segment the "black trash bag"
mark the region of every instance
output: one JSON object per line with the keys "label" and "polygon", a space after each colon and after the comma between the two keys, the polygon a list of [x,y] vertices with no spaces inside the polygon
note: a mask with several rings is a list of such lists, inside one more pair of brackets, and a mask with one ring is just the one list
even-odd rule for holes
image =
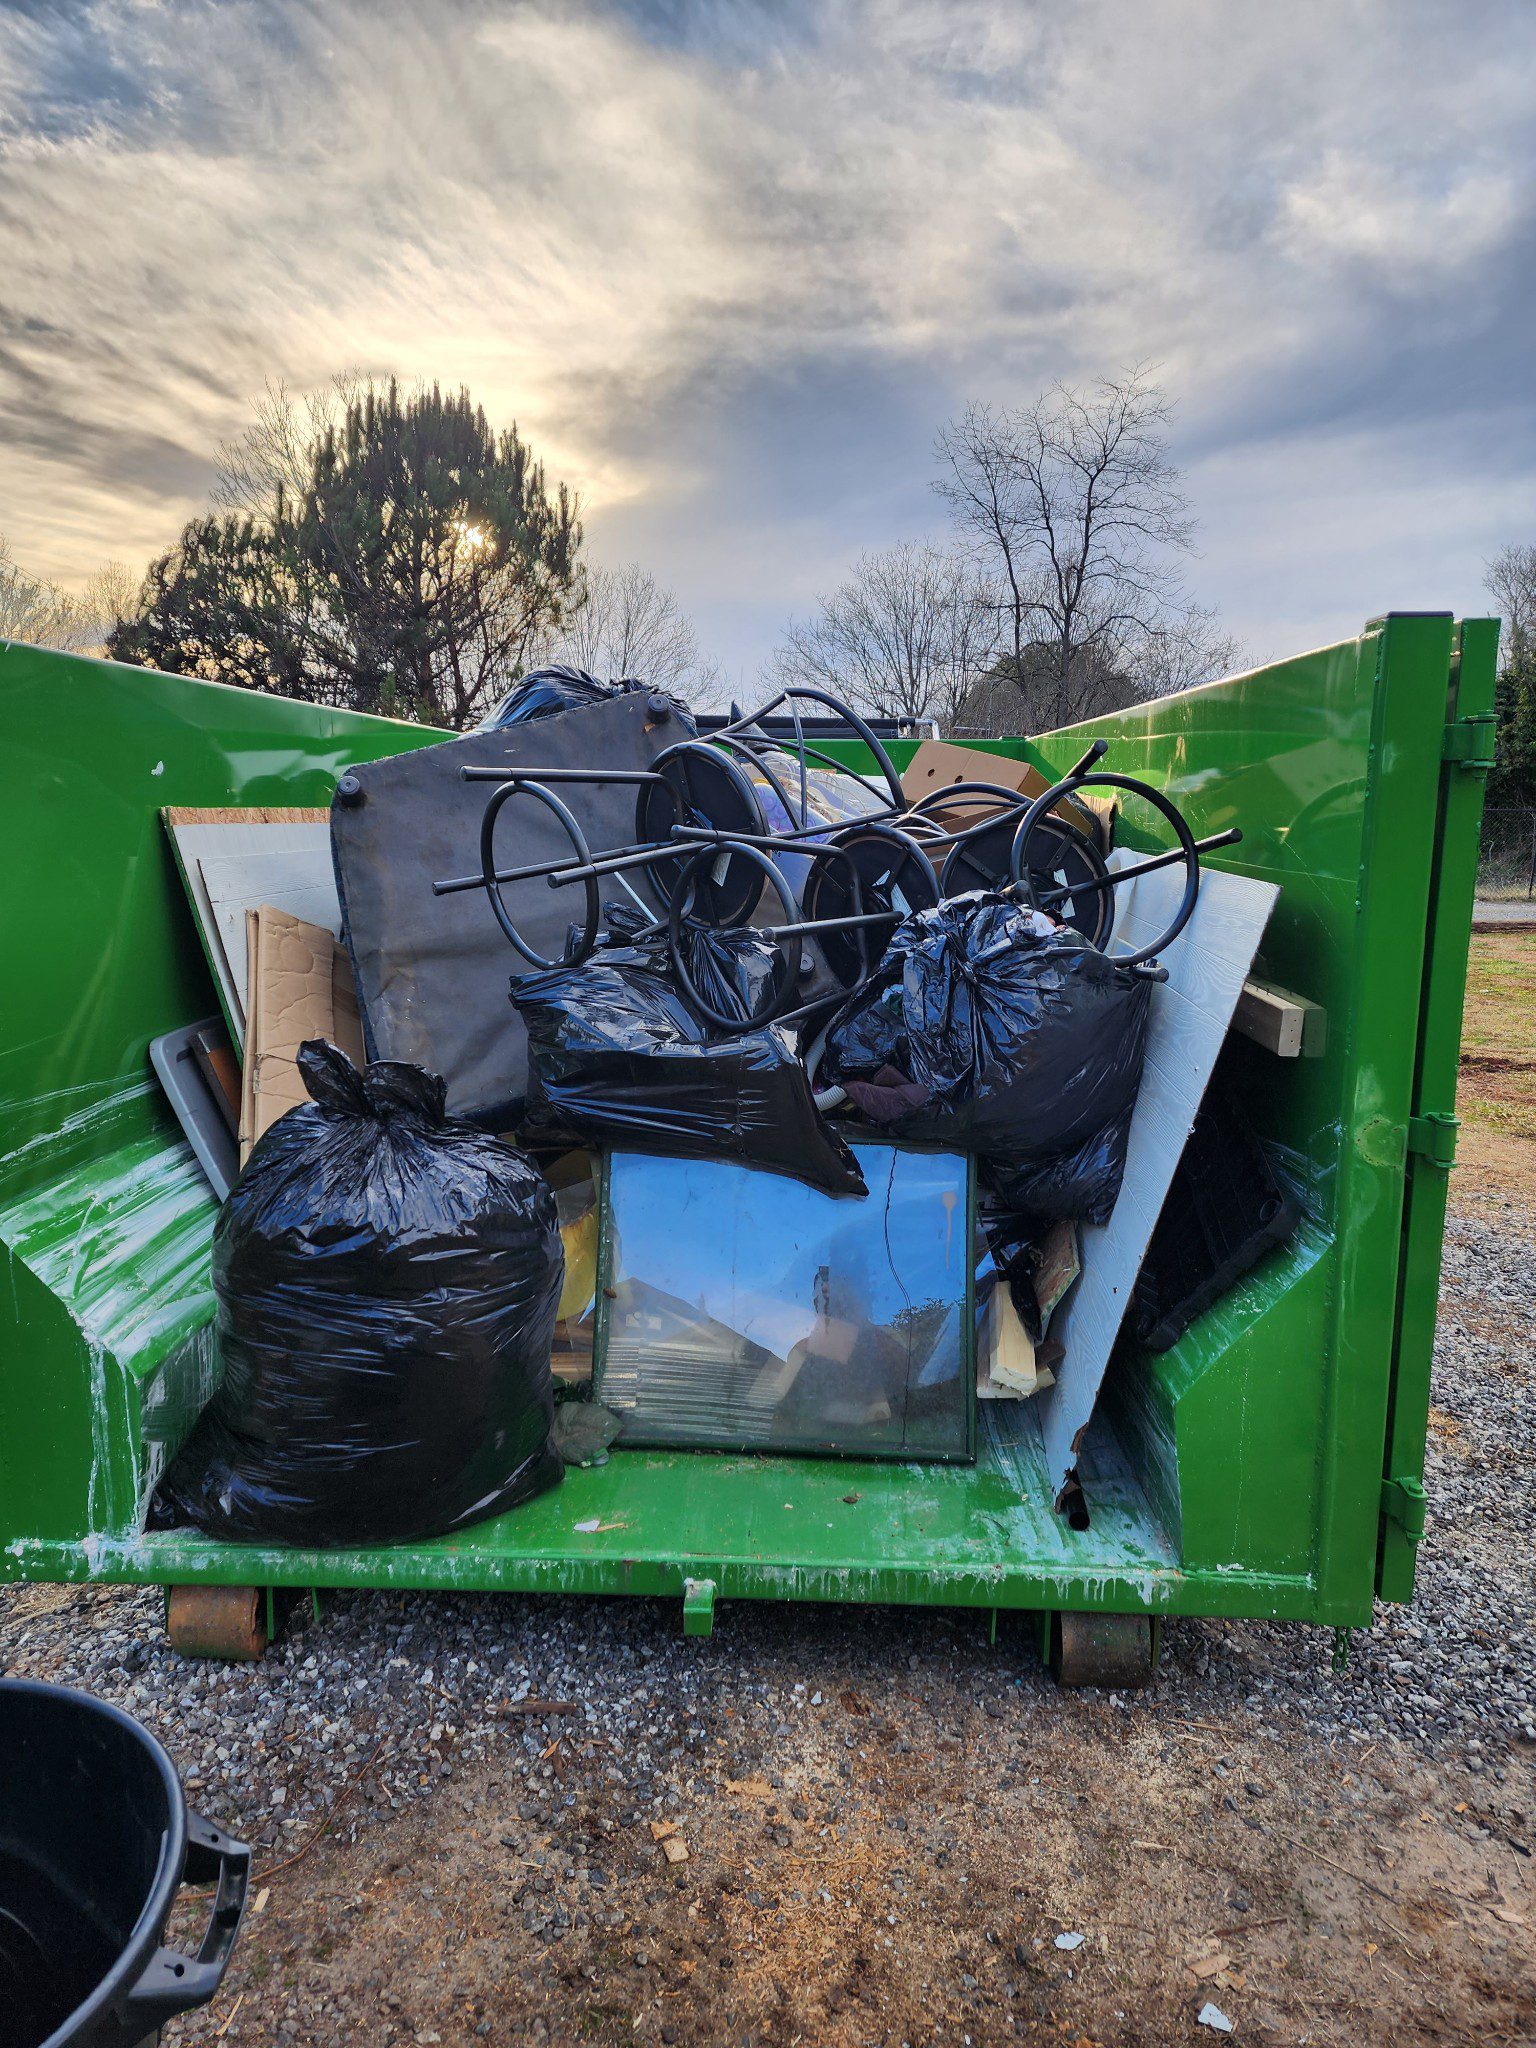
{"label": "black trash bag", "polygon": [[223,1381],[160,1488],[156,1519],[183,1521],[218,1539],[324,1546],[399,1543],[438,1535],[502,1512],[560,1480],[563,1468],[550,1443],[553,1409],[549,1351],[564,1269],[554,1196],[535,1168],[505,1145],[444,1114],[443,1080],[409,1064],[377,1062],[360,1074],[333,1045],[306,1041],[298,1061],[312,1101],[286,1113],[259,1141],[219,1217],[212,1251]]}
{"label": "black trash bag", "polygon": [[1042,1241],[1051,1226],[1009,1210],[998,1209],[987,1205],[979,1209],[978,1220],[986,1250],[984,1263],[1008,1289],[1013,1303],[1030,1338],[1037,1345],[1043,1340],[1044,1324],[1036,1282],[1037,1261]]}
{"label": "black trash bag", "polygon": [[[790,1175],[834,1194],[864,1195],[866,1187],[853,1154],[817,1111],[804,1069],[786,1034],[772,1025],[732,1036],[716,1033],[694,1013],[671,974],[664,935],[637,942],[640,914],[613,905],[608,910],[609,936],[582,965],[544,971],[513,981],[511,995],[527,1029],[529,1052],[528,1101],[520,1135],[526,1143],[633,1149],[693,1157],[729,1158]],[[695,935],[688,966],[713,1006],[726,1010],[732,998],[753,1008],[776,962],[772,943],[747,928]]]}
{"label": "black trash bag", "polygon": [[1106,1221],[1118,1194],[1144,1053],[1151,983],[1117,966],[1072,929],[993,894],[975,892],[910,916],[897,927],[872,980],[846,1003],[829,1028],[820,1080],[839,1083],[864,1113],[897,1135],[977,1152],[1003,1204],[1032,1218]]}
{"label": "black trash bag", "polygon": [[501,699],[474,730],[485,732],[499,730],[636,692],[646,692],[662,701],[688,737],[697,737],[697,725],[689,708],[668,692],[652,690],[646,683],[633,677],[602,682],[585,670],[566,665],[555,665],[530,672]]}
{"label": "black trash bag", "polygon": [[1125,1322],[1138,1340],[1153,1353],[1170,1349],[1196,1320],[1234,1288],[1274,1249],[1291,1239],[1303,1215],[1302,1195],[1250,1124],[1224,1055],[1212,1078],[1175,1172],[1133,1290]]}

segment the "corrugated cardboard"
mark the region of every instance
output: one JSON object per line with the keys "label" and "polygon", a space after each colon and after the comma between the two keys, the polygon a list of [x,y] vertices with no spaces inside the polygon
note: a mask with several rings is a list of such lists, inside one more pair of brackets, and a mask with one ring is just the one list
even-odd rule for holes
{"label": "corrugated cardboard", "polygon": [[[1032,765],[1001,755],[940,740],[921,740],[901,778],[903,792],[913,804],[945,787],[964,782],[986,782],[1031,798],[1041,795],[1050,785]],[[944,820],[952,829],[991,816],[996,806],[982,798],[970,804],[960,802],[945,808]]]}
{"label": "corrugated cardboard", "polygon": [[361,1068],[365,1057],[351,967],[344,950],[329,931],[265,903],[246,913],[248,977],[246,1007],[247,1029],[241,1105],[240,1154],[242,1167],[256,1141],[284,1112],[310,1099],[297,1068],[297,1050],[306,1039],[323,1038],[333,1042]]}
{"label": "corrugated cardboard", "polygon": [[[904,795],[914,804],[942,789],[965,781],[990,783],[1033,801],[1052,786],[1033,765],[1002,755],[939,740],[920,741],[901,779]],[[1099,841],[1101,851],[1109,850],[1114,805],[1094,802],[1095,792],[1081,798],[1065,800],[1056,810]],[[942,822],[952,832],[996,815],[997,803],[980,796],[972,802],[960,800],[944,808]]]}

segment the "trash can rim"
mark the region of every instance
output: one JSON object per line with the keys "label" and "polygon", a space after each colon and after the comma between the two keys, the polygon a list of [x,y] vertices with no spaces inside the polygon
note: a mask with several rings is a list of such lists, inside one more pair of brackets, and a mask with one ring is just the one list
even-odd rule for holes
{"label": "trash can rim", "polygon": [[138,1982],[158,1948],[180,1882],[187,1849],[187,1812],[185,1795],[177,1769],[161,1742],[126,1710],[82,1690],[35,1679],[0,1677],[0,1696],[53,1697],[122,1726],[150,1758],[166,1796],[166,1815],[156,1870],[132,1930],[116,1961],[94,1989],[38,2047],[47,2048],[88,2036],[91,2025],[105,2012],[117,2006]]}

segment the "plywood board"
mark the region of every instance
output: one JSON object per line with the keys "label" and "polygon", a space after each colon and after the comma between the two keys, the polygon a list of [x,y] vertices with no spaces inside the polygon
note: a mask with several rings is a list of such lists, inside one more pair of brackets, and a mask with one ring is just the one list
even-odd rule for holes
{"label": "plywood board", "polygon": [[330,848],[329,813],[311,808],[202,809],[169,807],[162,811],[234,1044],[244,1051],[247,962],[244,937],[246,912],[264,902],[339,932],[340,918]]}
{"label": "plywood board", "polygon": [[[1193,918],[1162,959],[1170,979],[1152,990],[1145,1069],[1129,1137],[1126,1170],[1119,1197],[1108,1225],[1082,1227],[1080,1279],[1053,1319],[1052,1335],[1065,1346],[1056,1381],[1040,1403],[1042,1428],[1053,1493],[1059,1493],[1076,1466],[1079,1441],[1093,1413],[1108,1361],[1157,1220],[1279,890],[1274,884],[1207,870]],[[1183,887],[1183,868],[1168,868],[1118,887],[1114,950],[1130,952],[1153,942],[1172,917]]]}

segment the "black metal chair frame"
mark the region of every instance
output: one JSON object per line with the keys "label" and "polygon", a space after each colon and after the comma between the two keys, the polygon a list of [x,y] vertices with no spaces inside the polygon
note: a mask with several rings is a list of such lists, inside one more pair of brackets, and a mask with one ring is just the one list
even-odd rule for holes
{"label": "black metal chair frame", "polygon": [[[1137,972],[1159,973],[1154,960],[1185,926],[1198,898],[1201,854],[1240,839],[1236,830],[1196,842],[1172,801],[1133,777],[1093,772],[1106,747],[1097,741],[1065,778],[1031,801],[1000,785],[982,782],[953,784],[910,803],[884,745],[863,719],[825,692],[795,685],[707,737],[679,741],[644,770],[462,767],[463,780],[495,783],[480,826],[480,871],[433,883],[438,896],[483,888],[508,943],[537,971],[580,965],[597,947],[601,920],[600,884],[612,876],[652,918],[636,938],[666,933],[670,965],[700,1017],[723,1033],[806,1021],[853,994],[873,973],[890,931],[903,917],[973,888],[995,888],[1067,921],[1103,950],[1110,938],[1113,888],[1135,876],[1182,860],[1187,880],[1176,917],[1157,941],[1120,961]],[[811,817],[807,769],[813,760],[870,786],[871,781],[802,739],[799,701],[827,706],[869,750],[885,788],[886,809],[835,822]],[[751,1015],[724,1013],[705,996],[690,968],[691,935],[750,926],[779,950],[781,967]],[[1092,839],[1061,812],[1061,805],[1090,787],[1133,792],[1151,803],[1174,832],[1173,850],[1112,872]],[[540,879],[553,888],[580,887],[582,912],[559,959],[542,956],[523,937],[502,892],[505,884]],[[636,843],[595,856],[562,790],[600,783],[636,787]],[[497,868],[494,839],[503,810],[522,795],[552,814],[570,842],[571,856]],[[799,787],[794,795],[765,754],[791,750],[753,730],[782,704],[791,709]],[[803,940],[814,937],[837,987],[794,1009],[806,960]],[[788,831],[771,831],[743,760],[766,782],[793,823]],[[988,817],[953,830],[944,825],[945,810],[993,802]],[[775,855],[792,852],[810,863],[797,897]],[[778,898],[778,921],[755,923],[765,895]],[[657,915],[635,894],[631,874],[651,890]]]}

